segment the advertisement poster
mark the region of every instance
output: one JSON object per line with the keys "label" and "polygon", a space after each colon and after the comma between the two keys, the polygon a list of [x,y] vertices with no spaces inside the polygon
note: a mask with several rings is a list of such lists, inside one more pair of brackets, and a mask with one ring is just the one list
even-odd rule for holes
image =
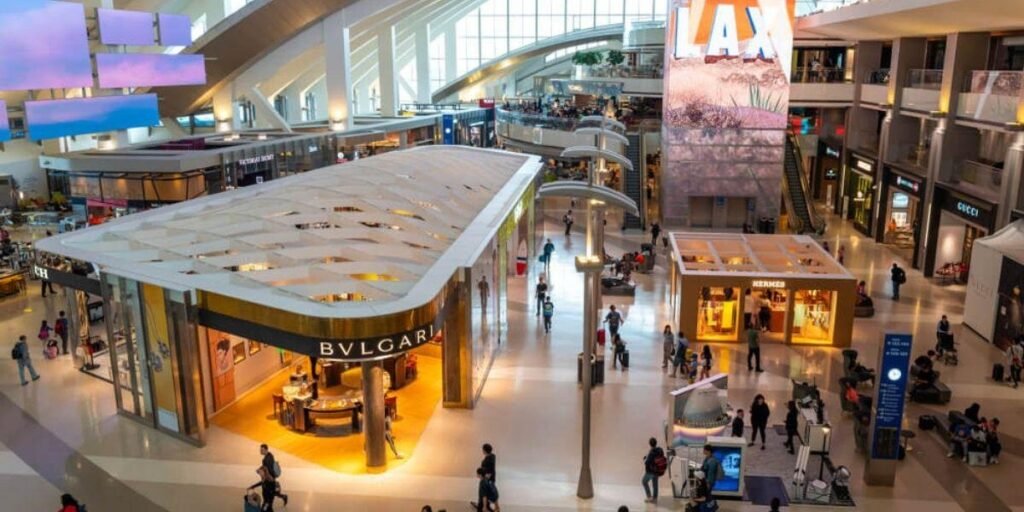
{"label": "advertisement poster", "polygon": [[142,292],[146,330],[146,348],[150,363],[152,383],[159,425],[172,431],[179,431],[177,408],[176,388],[174,383],[172,354],[170,346],[168,322],[164,297],[164,290],[156,286],[142,283]]}
{"label": "advertisement poster", "polygon": [[1002,269],[999,280],[998,303],[994,333],[993,342],[1000,350],[1004,350],[1024,333],[1024,290],[1024,267],[1015,261],[1004,257],[1002,261]]}
{"label": "advertisement poster", "polygon": [[690,211],[691,197],[739,198],[733,201],[738,205],[752,198],[755,207],[750,215],[778,217],[781,194],[782,170],[789,99],[789,71],[793,42],[794,0],[671,0],[666,35],[663,136],[663,186],[666,192],[662,205],[666,222],[671,225],[686,225],[694,212]]}

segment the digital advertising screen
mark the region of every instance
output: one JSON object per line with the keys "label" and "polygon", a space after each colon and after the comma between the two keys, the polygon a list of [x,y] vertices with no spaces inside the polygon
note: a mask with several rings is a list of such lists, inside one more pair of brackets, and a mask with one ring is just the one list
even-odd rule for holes
{"label": "digital advertising screen", "polygon": [[720,463],[723,470],[724,476],[715,482],[712,492],[737,493],[740,491],[740,486],[742,458],[742,447],[732,447],[712,446],[712,454]]}
{"label": "digital advertising screen", "polygon": [[156,126],[159,122],[157,97],[154,93],[143,95],[115,96],[43,101],[26,101],[24,105],[29,139],[34,141],[74,135],[90,134],[142,126]]}
{"label": "digital advertising screen", "polygon": [[97,13],[100,32],[100,40],[102,44],[114,45],[151,46],[155,42],[154,34],[153,15],[149,12],[98,8]]}
{"label": "digital advertising screen", "polygon": [[666,30],[662,142],[664,168],[662,189],[671,191],[662,201],[664,222],[668,224],[684,225],[697,216],[691,208],[709,208],[701,203],[691,204],[690,198],[734,198],[747,209],[749,216],[778,217],[781,191],[783,154],[788,120],[790,63],[792,58],[795,0],[670,0]]}
{"label": "digital advertising screen", "polygon": [[203,55],[138,54],[96,54],[96,60],[100,88],[118,88],[152,86],[199,85],[206,84],[205,60]]}
{"label": "digital advertising screen", "polygon": [[0,99],[0,142],[11,140],[11,132],[9,126],[8,116],[6,108],[6,102]]}
{"label": "digital advertising screen", "polygon": [[82,4],[39,0],[1,0],[0,5],[0,90],[28,90],[58,88],[92,87],[93,82],[84,8]]}
{"label": "digital advertising screen", "polygon": [[160,44],[164,46],[188,46],[192,44],[191,23],[191,19],[186,15],[177,15],[173,14],[159,13],[158,20]]}

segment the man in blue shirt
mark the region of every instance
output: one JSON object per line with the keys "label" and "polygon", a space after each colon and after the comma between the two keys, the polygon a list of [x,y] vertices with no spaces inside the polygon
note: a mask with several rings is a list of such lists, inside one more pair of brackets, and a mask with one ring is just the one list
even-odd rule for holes
{"label": "man in blue shirt", "polygon": [[701,466],[701,470],[705,473],[709,491],[709,493],[713,492],[715,484],[721,471],[721,463],[714,456],[710,445],[705,445],[703,449],[704,456],[704,460]]}

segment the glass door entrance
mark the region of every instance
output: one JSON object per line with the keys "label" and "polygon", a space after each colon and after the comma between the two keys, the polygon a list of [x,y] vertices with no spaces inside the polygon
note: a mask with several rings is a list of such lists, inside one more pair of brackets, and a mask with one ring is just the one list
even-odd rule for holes
{"label": "glass door entrance", "polygon": [[108,336],[110,342],[110,359],[115,368],[112,374],[116,391],[116,401],[119,410],[143,420],[147,423],[153,424],[152,397],[148,371],[145,371],[147,364],[145,347],[141,345],[141,313],[136,282],[108,274],[104,278],[104,289]]}

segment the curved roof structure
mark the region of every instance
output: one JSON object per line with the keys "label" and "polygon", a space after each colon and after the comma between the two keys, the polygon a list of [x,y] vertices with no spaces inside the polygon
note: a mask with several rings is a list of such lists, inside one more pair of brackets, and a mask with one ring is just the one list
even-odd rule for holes
{"label": "curved roof structure", "polygon": [[540,166],[539,157],[466,147],[438,146],[385,154],[124,217],[103,225],[40,241],[41,250],[99,264],[103,271],[173,288],[202,290],[308,316],[343,318],[378,316],[412,309],[432,300],[460,265],[471,265],[482,244],[490,240],[533,181]]}

